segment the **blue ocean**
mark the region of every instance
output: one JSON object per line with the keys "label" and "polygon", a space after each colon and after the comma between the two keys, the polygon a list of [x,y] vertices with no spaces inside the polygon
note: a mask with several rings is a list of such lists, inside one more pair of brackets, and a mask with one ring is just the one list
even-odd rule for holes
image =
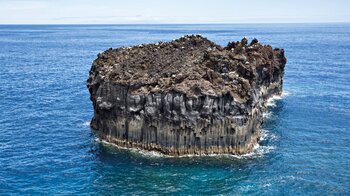
{"label": "blue ocean", "polygon": [[[30,25],[0,25],[0,195],[138,195],[159,194],[194,195],[350,195],[350,24],[243,24],[221,25]],[[172,40],[186,34],[200,34],[221,45],[240,40],[245,36],[250,40],[256,38],[263,44],[270,44],[274,47],[284,48],[287,62],[282,96],[271,101],[263,125],[263,138],[254,152],[241,156],[232,156],[228,155],[200,157],[166,157],[154,152],[120,149],[99,141],[89,124],[93,114],[93,110],[86,84],[90,67],[97,54],[109,48]]]}

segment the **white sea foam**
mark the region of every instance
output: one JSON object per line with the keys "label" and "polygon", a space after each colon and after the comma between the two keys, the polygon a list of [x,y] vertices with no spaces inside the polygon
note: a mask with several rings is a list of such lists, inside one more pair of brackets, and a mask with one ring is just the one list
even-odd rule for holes
{"label": "white sea foam", "polygon": [[226,154],[212,154],[198,155],[192,154],[188,155],[174,156],[166,155],[162,153],[155,151],[150,151],[137,148],[130,148],[122,147],[107,141],[96,138],[95,141],[102,143],[106,145],[112,146],[122,150],[126,150],[132,153],[148,158],[181,158],[202,157],[213,157],[234,158],[238,159],[247,158],[252,158],[259,157],[263,156],[268,153],[276,147],[270,146],[263,146],[258,144],[254,145],[252,152],[240,155]]}
{"label": "white sea foam", "polygon": [[263,129],[261,133],[260,141],[261,141],[270,140],[268,141],[276,140],[277,138],[277,136],[269,131],[270,130]]}
{"label": "white sea foam", "polygon": [[90,121],[85,121],[83,124],[84,127],[86,127],[90,126]]}
{"label": "white sea foam", "polygon": [[267,111],[263,113],[263,117],[264,119],[268,119],[272,117],[272,115],[273,115],[271,111]]}
{"label": "white sea foam", "polygon": [[273,96],[267,100],[267,105],[266,103],[267,107],[276,107],[276,102],[277,100],[281,100],[282,98],[282,96],[275,96],[277,95]]}
{"label": "white sea foam", "polygon": [[122,150],[126,150],[132,153],[137,153],[139,155],[147,157],[172,157],[167,155],[166,155],[156,151],[149,151],[137,148],[128,148],[117,145],[113,143],[102,140],[98,138],[96,138],[95,141],[102,143],[106,145],[112,146]]}
{"label": "white sea foam", "polygon": [[268,99],[267,106],[268,107],[276,107],[276,100],[274,100],[270,99],[269,101]]}
{"label": "white sea foam", "polygon": [[289,96],[290,94],[290,92],[285,90],[282,92],[282,96],[283,98]]}
{"label": "white sea foam", "polygon": [[261,141],[263,141],[267,139],[268,137],[268,133],[267,132],[263,130],[261,133],[260,140]]}
{"label": "white sea foam", "polygon": [[268,184],[265,184],[261,187],[269,187],[273,184],[270,183],[266,183]]}
{"label": "white sea foam", "polygon": [[264,156],[266,154],[270,153],[271,151],[275,149],[275,147],[273,146],[263,146],[259,145],[259,147],[255,150],[257,151],[253,152],[255,154],[252,156],[259,157]]}
{"label": "white sea foam", "polygon": [[282,94],[283,95],[275,95],[271,97],[267,100],[267,107],[276,107],[276,101],[280,100],[290,95],[291,94],[287,91],[283,91]]}
{"label": "white sea foam", "polygon": [[148,151],[140,149],[133,148],[129,150],[131,151],[129,152],[136,153],[137,153],[143,156],[148,157],[165,157],[166,155],[156,151]]}

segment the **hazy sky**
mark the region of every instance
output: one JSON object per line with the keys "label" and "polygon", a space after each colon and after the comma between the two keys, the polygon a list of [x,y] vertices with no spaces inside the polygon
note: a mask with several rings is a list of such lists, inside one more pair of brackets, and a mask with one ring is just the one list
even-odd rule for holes
{"label": "hazy sky", "polygon": [[0,24],[92,24],[147,23],[259,23],[282,22],[350,22],[350,0],[247,0],[245,1],[231,0],[125,0],[53,0],[0,0]]}

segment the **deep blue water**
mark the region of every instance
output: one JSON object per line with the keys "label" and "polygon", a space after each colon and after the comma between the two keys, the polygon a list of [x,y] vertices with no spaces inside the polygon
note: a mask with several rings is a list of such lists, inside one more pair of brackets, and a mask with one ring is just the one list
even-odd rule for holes
{"label": "deep blue water", "polygon": [[[158,193],[189,194],[288,195],[303,194],[324,195],[350,195],[350,24],[241,24],[239,25],[119,25],[43,26],[0,26],[0,195],[15,194],[111,194],[132,194]],[[271,106],[264,125],[265,138],[253,154],[241,157],[223,156],[213,157],[167,158],[140,152],[123,150],[98,142],[87,124],[93,115],[93,110],[85,83],[91,64],[97,53],[112,47],[126,46],[148,42],[165,41],[180,37],[185,34],[201,34],[218,43],[225,45],[228,41],[239,40],[244,36],[251,38],[256,37],[262,43],[284,48],[288,61],[285,72],[284,90],[286,95]]]}

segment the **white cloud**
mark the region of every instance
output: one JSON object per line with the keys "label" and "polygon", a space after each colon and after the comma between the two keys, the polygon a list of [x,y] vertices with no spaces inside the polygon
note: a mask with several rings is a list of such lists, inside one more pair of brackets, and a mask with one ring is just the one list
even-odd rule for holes
{"label": "white cloud", "polygon": [[40,10],[44,9],[48,7],[48,3],[47,2],[39,1],[0,1],[0,10],[1,12],[26,11],[31,11]]}

